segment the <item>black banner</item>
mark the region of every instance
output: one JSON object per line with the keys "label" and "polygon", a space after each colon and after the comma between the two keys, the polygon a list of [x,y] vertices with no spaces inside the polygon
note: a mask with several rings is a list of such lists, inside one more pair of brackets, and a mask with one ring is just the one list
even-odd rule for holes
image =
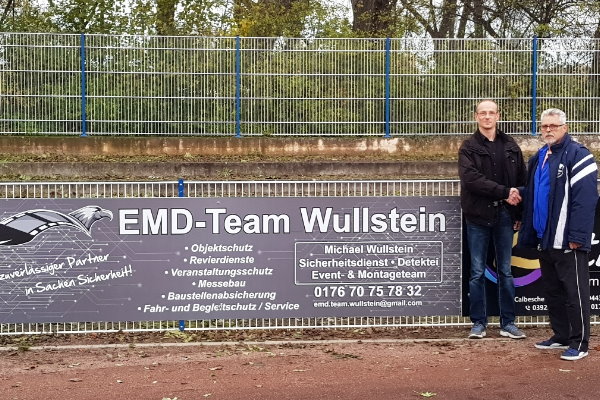
{"label": "black banner", "polygon": [[[518,233],[515,233],[513,241],[512,271],[515,287],[515,311],[517,315],[525,316],[546,315],[547,311],[541,279],[541,273],[538,258],[537,250],[531,249],[516,248]],[[594,231],[592,235],[592,246],[589,260],[591,313],[600,315],[600,201],[596,209]],[[486,277],[486,299],[488,315],[499,315],[497,275],[494,258],[493,246],[491,242],[488,254],[488,260],[485,273]],[[463,222],[463,316],[469,316],[469,300],[468,296],[470,269],[470,257],[466,233],[466,226]]]}

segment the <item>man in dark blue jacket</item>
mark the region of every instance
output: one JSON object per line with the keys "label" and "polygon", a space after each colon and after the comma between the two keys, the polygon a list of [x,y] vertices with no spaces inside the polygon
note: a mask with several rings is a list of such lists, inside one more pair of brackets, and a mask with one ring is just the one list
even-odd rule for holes
{"label": "man in dark blue jacket", "polygon": [[591,153],[582,145],[574,141],[567,133],[566,114],[558,109],[549,109],[542,112],[540,132],[545,145],[529,161],[527,186],[522,192],[524,199],[523,219],[519,239],[519,246],[538,248],[546,302],[553,334],[550,339],[537,343],[534,347],[542,349],[565,349],[560,358],[567,360],[578,360],[588,355],[590,327],[590,297],[588,261],[598,194],[597,187],[597,165]]}

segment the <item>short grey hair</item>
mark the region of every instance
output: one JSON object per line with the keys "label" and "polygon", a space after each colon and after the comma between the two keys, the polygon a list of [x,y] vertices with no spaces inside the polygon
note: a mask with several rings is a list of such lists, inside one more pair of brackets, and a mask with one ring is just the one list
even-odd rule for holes
{"label": "short grey hair", "polygon": [[567,120],[565,112],[559,109],[555,108],[551,108],[544,111],[543,111],[540,117],[541,120],[547,116],[551,116],[554,115],[558,116],[561,124],[566,124]]}

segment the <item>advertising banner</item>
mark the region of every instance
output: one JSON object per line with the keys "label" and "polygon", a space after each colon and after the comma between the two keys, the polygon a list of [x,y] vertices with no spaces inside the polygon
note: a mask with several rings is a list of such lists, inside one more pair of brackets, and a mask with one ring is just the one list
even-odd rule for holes
{"label": "advertising banner", "polygon": [[461,311],[461,217],[458,197],[330,197],[242,198],[9,199],[0,201],[0,323],[214,319],[429,315],[459,315]]}

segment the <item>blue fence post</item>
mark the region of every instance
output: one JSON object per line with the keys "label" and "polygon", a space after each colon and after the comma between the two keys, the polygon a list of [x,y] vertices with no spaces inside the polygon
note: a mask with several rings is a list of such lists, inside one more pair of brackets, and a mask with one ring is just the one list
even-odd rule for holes
{"label": "blue fence post", "polygon": [[87,104],[86,93],[86,63],[85,40],[85,34],[82,33],[80,36],[80,59],[81,81],[81,137],[87,137],[87,114],[86,108]]}
{"label": "blue fence post", "polygon": [[[185,190],[184,181],[183,179],[179,179],[178,182],[178,197],[185,197]],[[185,329],[185,321],[183,320],[179,320],[179,331],[183,332]]]}
{"label": "blue fence post", "polygon": [[391,39],[386,37],[385,48],[385,138],[391,138],[390,129],[390,81],[391,49]]}
{"label": "blue fence post", "polygon": [[184,181],[183,179],[179,179],[178,184],[178,197],[185,197],[185,190]]}
{"label": "blue fence post", "polygon": [[537,135],[537,119],[536,115],[537,111],[537,90],[538,50],[538,37],[534,35],[532,45],[532,70],[531,93],[532,97],[531,114],[532,118],[531,123],[531,133],[533,136]]}
{"label": "blue fence post", "polygon": [[240,36],[236,36],[235,55],[235,72],[236,76],[235,81],[235,132],[236,132],[235,136],[240,139],[241,135],[241,49],[240,51],[241,43]]}

